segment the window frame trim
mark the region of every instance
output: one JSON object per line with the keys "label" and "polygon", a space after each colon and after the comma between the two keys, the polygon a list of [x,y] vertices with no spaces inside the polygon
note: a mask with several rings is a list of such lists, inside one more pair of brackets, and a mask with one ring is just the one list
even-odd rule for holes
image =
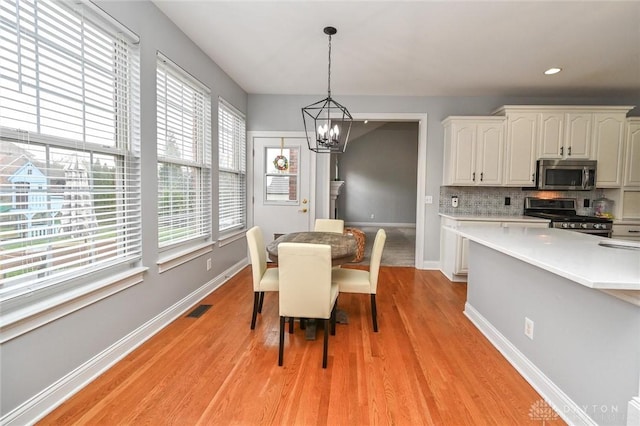
{"label": "window frame trim", "polygon": [[[194,92],[198,92],[205,97],[203,104],[206,110],[202,112],[204,118],[203,129],[203,139],[198,148],[202,161],[187,160],[159,154],[157,140],[159,125],[157,117],[155,125],[156,137],[156,180],[157,184],[156,195],[160,189],[160,181],[157,170],[160,164],[174,165],[198,169],[200,177],[199,184],[205,187],[199,191],[199,197],[204,199],[209,192],[208,206],[204,206],[200,212],[202,216],[198,218],[198,223],[208,226],[207,232],[188,239],[182,239],[166,242],[162,246],[160,239],[160,225],[158,220],[157,230],[158,236],[156,245],[159,255],[157,262],[160,272],[162,272],[175,266],[167,267],[175,256],[180,257],[183,252],[190,253],[199,251],[202,244],[214,244],[213,237],[212,212],[213,204],[212,195],[213,185],[212,181],[213,171],[212,158],[213,144],[212,93],[208,86],[199,80],[190,73],[159,50],[156,50],[155,71],[156,115],[160,104],[157,96],[159,89],[158,73],[161,71],[184,84],[188,83]],[[164,107],[168,110],[168,97],[166,97]],[[159,213],[159,198],[155,203]],[[162,88],[167,91],[167,84]],[[206,114],[207,104],[209,114]]]}
{"label": "window frame trim", "polygon": [[230,227],[224,230],[220,229],[220,208],[218,212],[218,232],[221,240],[219,246],[221,247],[236,240],[237,234],[242,234],[248,229],[249,215],[249,204],[247,199],[249,191],[249,172],[248,133],[246,127],[246,115],[237,108],[220,96],[219,95],[218,100],[218,159],[220,154],[220,126],[219,126],[221,106],[223,106],[238,116],[243,120],[245,125],[244,130],[244,173],[239,169],[230,169],[225,167],[221,167],[218,161],[218,207],[220,207],[220,173],[226,173],[238,176],[244,176],[245,189],[243,198],[241,198],[244,204],[244,218],[243,222]]}
{"label": "window frame trim", "polygon": [[[1,127],[2,139],[9,142],[26,143],[30,142],[51,149],[58,149],[118,157],[131,168],[133,174],[127,176],[136,190],[135,200],[141,205],[141,180],[140,133],[141,128],[140,105],[141,84],[140,80],[141,52],[137,35],[89,0],[79,0],[75,3],[63,2],[56,5],[83,23],[90,23],[92,31],[97,30],[109,36],[113,51],[126,45],[126,55],[113,55],[114,72],[108,75],[116,80],[123,79],[122,66],[126,65],[126,98],[114,94],[114,99],[125,99],[127,103],[120,103],[116,112],[117,118],[112,130],[116,139],[113,147],[85,140],[55,136],[40,132],[41,109],[36,108],[35,120],[38,131]],[[32,284],[6,293],[0,302],[0,344],[5,342],[142,282],[147,268],[141,265],[142,255],[142,242],[141,214],[139,210],[127,218],[134,218],[136,238],[140,241],[134,250],[90,270],[79,269],[49,281],[44,285],[35,285],[39,280],[34,280]],[[18,64],[22,61],[20,37],[22,33],[17,30]],[[35,78],[38,85],[40,76]],[[55,49],[55,53],[65,49]],[[84,120],[82,126],[88,124]]]}

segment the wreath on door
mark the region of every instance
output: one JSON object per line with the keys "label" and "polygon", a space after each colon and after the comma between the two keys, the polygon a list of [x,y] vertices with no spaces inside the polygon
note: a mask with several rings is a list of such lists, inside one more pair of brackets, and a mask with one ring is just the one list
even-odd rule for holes
{"label": "wreath on door", "polygon": [[277,170],[281,171],[285,171],[288,170],[289,166],[289,162],[287,158],[283,155],[284,142],[284,138],[281,138],[280,154],[275,157],[273,161],[273,164]]}
{"label": "wreath on door", "polygon": [[282,171],[283,171],[287,170],[289,166],[288,159],[283,155],[278,155],[274,158],[273,163],[277,170]]}

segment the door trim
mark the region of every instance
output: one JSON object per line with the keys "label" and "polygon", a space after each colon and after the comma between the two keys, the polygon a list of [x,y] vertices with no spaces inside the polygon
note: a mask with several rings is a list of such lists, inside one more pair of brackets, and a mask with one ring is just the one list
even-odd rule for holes
{"label": "door trim", "polygon": [[[416,195],[416,234],[415,263],[414,265],[416,269],[425,269],[424,252],[426,210],[427,206],[426,201],[426,190],[427,184],[426,180],[427,152],[427,112],[423,113],[352,113],[353,120],[392,121],[399,121],[418,122],[419,127],[418,144],[417,176]],[[329,165],[327,165],[327,173],[329,173]]]}
{"label": "door trim", "polygon": [[[255,176],[254,154],[254,138],[301,138],[306,139],[306,132],[284,131],[247,131],[247,175],[247,229],[251,228],[254,223],[254,205],[253,201],[254,195],[254,189],[253,184]],[[311,151],[310,162],[309,191],[309,199],[314,201],[309,204],[309,218],[315,218],[316,182],[316,170],[317,154]]]}

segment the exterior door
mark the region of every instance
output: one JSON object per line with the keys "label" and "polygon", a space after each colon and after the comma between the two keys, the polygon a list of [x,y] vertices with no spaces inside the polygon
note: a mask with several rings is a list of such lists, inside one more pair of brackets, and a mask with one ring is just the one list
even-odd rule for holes
{"label": "exterior door", "polygon": [[313,204],[315,183],[312,162],[315,158],[309,149],[305,137],[282,136],[261,136],[257,135],[252,138],[253,144],[253,224],[262,228],[266,245],[274,239],[274,235],[295,232],[308,231],[312,229],[312,223],[315,213]]}

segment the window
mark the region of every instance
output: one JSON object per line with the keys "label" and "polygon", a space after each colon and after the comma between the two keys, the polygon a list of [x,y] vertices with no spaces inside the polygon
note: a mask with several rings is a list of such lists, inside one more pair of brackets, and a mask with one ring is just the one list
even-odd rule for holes
{"label": "window", "polygon": [[244,229],[246,225],[246,129],[245,118],[240,112],[221,99],[219,105],[219,232],[224,233],[235,230]]}
{"label": "window", "polygon": [[207,88],[161,54],[158,54],[157,67],[157,148],[158,162],[157,166],[158,182],[158,242],[160,248],[195,240],[209,238],[211,233],[211,98]]}
{"label": "window", "polygon": [[11,307],[22,294],[29,294],[24,303],[36,304],[38,296],[49,297],[56,291],[68,290],[86,275],[100,271],[101,275],[126,269],[139,260],[141,249],[140,187],[139,183],[138,56],[135,37],[88,2],[81,5],[55,1],[4,0],[0,6],[0,126],[0,298],[1,303],[11,301]]}
{"label": "window", "polygon": [[294,147],[284,148],[282,145],[280,148],[270,147],[265,147],[264,163],[263,167],[264,173],[263,183],[265,187],[263,188],[264,200],[264,204],[297,204],[299,197],[299,190],[298,186],[299,178],[299,147]]}

